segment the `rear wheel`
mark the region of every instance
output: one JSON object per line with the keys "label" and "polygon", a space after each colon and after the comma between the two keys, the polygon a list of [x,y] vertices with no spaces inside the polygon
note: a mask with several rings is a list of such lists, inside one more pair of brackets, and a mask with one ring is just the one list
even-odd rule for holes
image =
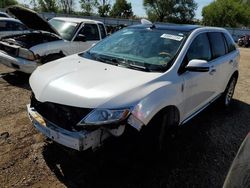
{"label": "rear wheel", "polygon": [[237,80],[237,79],[234,75],[230,80],[223,94],[222,93],[221,102],[224,107],[226,107],[230,106],[233,96]]}

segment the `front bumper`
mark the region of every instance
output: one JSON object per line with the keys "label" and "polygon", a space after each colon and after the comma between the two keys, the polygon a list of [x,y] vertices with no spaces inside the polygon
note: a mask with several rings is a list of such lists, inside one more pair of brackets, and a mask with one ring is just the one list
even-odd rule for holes
{"label": "front bumper", "polygon": [[[33,108],[32,109],[28,103],[27,108],[27,109],[29,117],[33,124],[35,128],[47,137],[60,144],[65,146],[79,151],[83,151],[90,148],[94,149],[100,146],[104,140],[118,132],[122,134],[125,128],[124,124],[120,126],[116,129],[111,130],[101,129],[102,128],[92,131],[79,131],[75,132],[66,130],[61,128],[45,119]],[[119,136],[118,133],[117,136]]]}
{"label": "front bumper", "polygon": [[3,51],[0,50],[0,63],[5,65],[11,68],[13,68],[19,71],[30,74],[35,70],[38,65],[37,62],[33,61],[26,60],[22,58],[16,57],[12,57],[14,56],[9,55]]}

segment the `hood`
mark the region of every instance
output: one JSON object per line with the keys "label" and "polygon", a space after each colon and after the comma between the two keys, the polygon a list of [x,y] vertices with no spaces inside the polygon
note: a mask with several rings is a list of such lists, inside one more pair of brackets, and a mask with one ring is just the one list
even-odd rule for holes
{"label": "hood", "polygon": [[35,11],[19,6],[11,6],[6,9],[6,12],[13,15],[29,28],[35,30],[40,30],[49,32],[60,36],[56,30],[44,19],[38,15]]}
{"label": "hood", "polygon": [[143,96],[152,91],[162,83],[155,80],[164,73],[157,73],[145,72],[112,65],[83,58],[77,55],[72,55],[39,67],[34,71],[30,78],[30,85],[35,95],[36,99],[42,102],[52,102],[60,104],[85,108],[116,108],[127,107],[133,104],[142,98]]}

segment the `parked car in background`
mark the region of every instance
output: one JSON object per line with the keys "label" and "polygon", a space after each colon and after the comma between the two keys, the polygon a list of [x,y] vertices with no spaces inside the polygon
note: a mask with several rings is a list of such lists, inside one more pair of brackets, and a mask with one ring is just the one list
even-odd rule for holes
{"label": "parked car in background", "polygon": [[29,31],[29,30],[23,23],[16,19],[12,18],[1,18],[0,16],[0,38],[7,36],[18,34],[28,33]]}
{"label": "parked car in background", "polygon": [[100,40],[106,37],[107,33],[104,25],[102,22],[91,20],[78,18],[58,17],[52,19],[48,22],[40,17],[36,12],[19,6],[12,6],[6,10],[24,23],[31,31],[30,33],[17,35],[9,37],[4,37],[0,43],[0,63],[25,73],[32,73],[37,66],[66,56],[86,50],[96,43]]}
{"label": "parked car in background", "polygon": [[238,45],[244,47],[249,47],[250,45],[250,35],[246,35],[248,34],[241,36],[238,40]]}
{"label": "parked car in background", "polygon": [[10,17],[7,13],[3,12],[0,11],[0,18],[4,17],[5,18],[10,18]]}
{"label": "parked car in background", "polygon": [[236,47],[231,35],[225,29],[193,26],[140,24],[136,26],[130,26],[113,34],[83,53],[66,57],[44,65],[37,68],[30,77],[30,84],[32,91],[31,104],[27,106],[29,116],[35,127],[47,137],[65,146],[78,150],[94,149],[101,145],[108,137],[113,136],[117,137],[123,135],[126,129],[130,127],[135,130],[148,133],[147,142],[156,143],[162,149],[170,131],[170,130],[184,124],[217,99],[226,107],[231,103],[238,76],[239,51]]}

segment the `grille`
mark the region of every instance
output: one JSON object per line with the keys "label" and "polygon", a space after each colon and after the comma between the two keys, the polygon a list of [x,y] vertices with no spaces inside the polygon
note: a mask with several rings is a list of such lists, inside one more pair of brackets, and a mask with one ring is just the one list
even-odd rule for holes
{"label": "grille", "polygon": [[18,55],[18,48],[15,48],[7,45],[1,44],[0,45],[0,50],[7,52],[9,55],[16,56]]}
{"label": "grille", "polygon": [[45,102],[44,103],[40,102],[32,95],[31,98],[31,107],[34,107],[36,111],[46,119],[51,122],[64,129],[72,131],[73,129],[78,130],[79,128],[75,125],[80,122],[79,121],[89,113],[92,109],[85,108],[81,108],[64,105],[58,104],[57,103]]}

